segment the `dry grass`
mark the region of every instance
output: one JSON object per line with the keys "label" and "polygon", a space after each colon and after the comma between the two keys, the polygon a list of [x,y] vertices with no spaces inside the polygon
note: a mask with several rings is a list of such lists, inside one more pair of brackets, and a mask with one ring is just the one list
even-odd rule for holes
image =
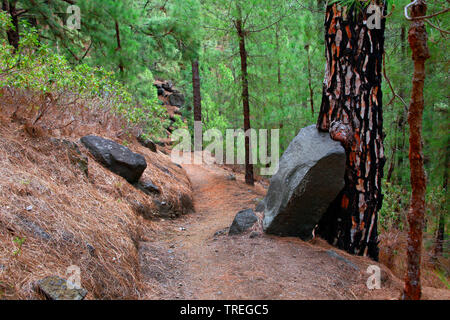
{"label": "dry grass", "polygon": [[[98,121],[98,114],[66,109],[65,114],[76,114],[76,121],[63,129],[49,130],[49,124],[57,128],[65,124],[69,118],[59,113],[56,107],[39,127],[39,134],[31,138],[27,125],[34,115],[30,108],[19,108],[12,121],[11,116],[15,108],[13,101],[0,100],[0,299],[33,299],[40,298],[32,287],[36,281],[50,275],[66,276],[66,269],[72,265],[80,266],[82,286],[89,291],[87,299],[127,299],[140,298],[145,290],[139,279],[139,262],[137,246],[140,241],[148,241],[150,236],[159,230],[155,221],[158,217],[158,209],[154,203],[154,199],[168,203],[174,215],[186,213],[185,205],[192,200],[191,185],[184,170],[174,165],[167,156],[159,152],[154,154],[140,145],[134,139],[123,135],[120,129],[121,119],[114,119],[106,125],[104,121]],[[159,196],[149,196],[127,183],[125,179],[113,174],[94,161],[86,150],[79,144],[84,154],[89,156],[89,174],[88,178],[69,158],[69,150],[54,142],[53,138],[66,139],[77,143],[80,137],[89,134],[96,134],[126,144],[134,151],[145,155],[148,165],[142,179],[151,181],[162,190]],[[16,103],[21,102],[18,96]]]}
{"label": "dry grass", "polygon": [[[400,279],[404,279],[406,274],[407,262],[406,254],[407,244],[407,234],[408,233],[396,230],[384,231],[380,236],[380,262],[387,266],[392,271],[394,275]],[[424,246],[422,250],[421,279],[423,286],[431,287],[435,288],[448,289],[444,282],[440,280],[435,266],[432,262],[432,248],[428,249]],[[450,260],[441,257],[438,262],[439,267],[444,273],[449,282],[450,268]],[[424,244],[427,239],[425,238]]]}

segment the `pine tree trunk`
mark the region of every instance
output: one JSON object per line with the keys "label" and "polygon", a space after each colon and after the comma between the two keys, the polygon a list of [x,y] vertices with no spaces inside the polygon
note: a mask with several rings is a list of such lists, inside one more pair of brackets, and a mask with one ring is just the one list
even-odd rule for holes
{"label": "pine tree trunk", "polygon": [[14,27],[14,29],[10,29],[6,31],[9,44],[15,48],[16,51],[19,47],[20,36],[19,33],[19,23],[18,16],[15,4],[16,1],[11,2],[8,0],[3,0],[2,3],[2,10],[8,12],[11,16],[12,23]]}
{"label": "pine tree trunk", "polygon": [[312,68],[311,64],[311,60],[309,50],[309,45],[305,46],[305,48],[307,52],[307,57],[308,75],[308,84],[310,95],[310,102],[311,112],[314,117],[314,93],[312,85],[312,75],[311,68]]}
{"label": "pine tree trunk", "polygon": [[193,59],[195,60],[192,60],[192,72],[193,94],[194,116],[194,121],[198,121],[201,122],[202,120],[201,96],[200,78],[199,69],[199,63],[197,59]]}
{"label": "pine tree trunk", "polygon": [[[412,58],[414,62],[414,72],[412,82],[412,89],[410,107],[408,116],[408,120],[410,127],[410,148],[409,153],[411,176],[412,195],[408,217],[409,227],[407,251],[407,271],[403,299],[408,300],[419,300],[421,296],[421,288],[420,273],[423,230],[425,210],[426,176],[424,168],[424,163],[422,149],[422,122],[424,106],[424,98],[423,94],[425,77],[425,62],[430,57],[427,45],[427,34],[423,19],[418,19],[411,22],[408,39],[412,52]],[[412,6],[412,17],[426,16],[427,6],[425,0],[417,0],[416,4]]]}
{"label": "pine tree trunk", "polygon": [[[195,125],[194,123],[195,136],[202,136],[202,119],[201,96],[200,80],[199,69],[199,64],[197,59],[193,59],[191,63],[192,67],[192,72],[193,94],[194,116]],[[197,138],[194,145],[194,152],[201,152],[203,149],[203,145],[202,141],[198,141]],[[200,125],[197,124],[199,121]]]}
{"label": "pine tree trunk", "polygon": [[[382,116],[382,93],[381,89],[384,42],[385,19],[383,17],[380,29],[369,29],[364,22],[367,18],[366,11],[355,11],[352,7],[346,11],[335,4],[326,8],[325,34],[326,54],[327,61],[322,100],[317,127],[322,131],[329,131],[332,138],[342,142],[347,154],[344,189],[330,207],[319,224],[318,233],[332,244],[353,254],[363,255],[365,254],[378,261],[378,250],[377,214],[382,204],[381,181],[385,161],[383,145]],[[386,7],[381,5],[381,12],[385,13]]]}
{"label": "pine tree trunk", "polygon": [[[119,52],[122,48],[121,42],[120,31],[119,23],[116,21],[115,22],[116,41],[117,43],[116,51]],[[122,75],[124,71],[124,67],[122,63],[122,62],[120,61],[118,66],[121,73]],[[119,59],[121,60],[121,58]]]}
{"label": "pine tree trunk", "polygon": [[[249,91],[248,72],[247,58],[247,54],[245,42],[245,33],[242,24],[242,20],[236,20],[236,28],[239,39],[240,56],[241,60],[241,65],[242,97],[243,104],[244,124],[244,131],[247,132],[251,129],[250,120]],[[245,140],[245,180],[248,185],[254,185],[254,179],[253,166],[250,162],[250,138],[247,134]]]}

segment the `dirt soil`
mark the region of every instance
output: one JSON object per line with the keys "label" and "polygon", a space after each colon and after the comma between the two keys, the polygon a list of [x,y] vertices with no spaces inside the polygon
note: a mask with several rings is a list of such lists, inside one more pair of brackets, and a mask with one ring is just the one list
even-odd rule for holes
{"label": "dirt soil", "polygon": [[[143,279],[159,289],[147,293],[146,299],[358,299],[397,299],[401,296],[402,283],[384,265],[379,265],[382,271],[382,288],[378,290],[369,290],[365,284],[369,276],[366,272],[368,266],[376,263],[364,257],[355,257],[330,246],[320,239],[305,242],[295,238],[281,238],[260,233],[257,237],[250,237],[251,232],[238,236],[227,236],[227,230],[238,211],[248,208],[254,208],[259,200],[263,198],[266,192],[265,188],[259,184],[252,188],[244,184],[244,176],[238,175],[236,181],[228,179],[230,172],[216,165],[184,165],[194,187],[194,198],[196,213],[174,220],[161,222],[166,232],[155,234],[152,242],[140,243],[140,259]],[[443,290],[424,288],[424,299],[443,298],[450,299],[449,290]]]}

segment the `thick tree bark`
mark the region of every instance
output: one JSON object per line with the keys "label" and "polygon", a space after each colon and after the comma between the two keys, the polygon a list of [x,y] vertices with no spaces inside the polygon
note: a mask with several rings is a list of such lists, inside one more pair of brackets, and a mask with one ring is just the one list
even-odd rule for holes
{"label": "thick tree bark", "polygon": [[[427,42],[427,33],[423,19],[411,20],[408,40],[412,51],[412,58],[414,62],[414,72],[412,82],[412,89],[410,107],[408,116],[408,120],[410,127],[410,149],[409,154],[411,177],[412,195],[408,217],[409,227],[407,251],[407,271],[403,299],[408,300],[418,300],[421,296],[421,289],[420,272],[423,230],[425,210],[426,176],[424,168],[424,162],[422,150],[422,122],[424,106],[424,98],[423,94],[425,77],[425,62],[430,57]],[[425,0],[417,0],[412,7],[412,18],[426,16],[427,6]]]}
{"label": "thick tree bark", "polygon": [[[350,8],[346,12],[335,4],[327,7],[325,24],[326,32],[325,38],[327,62],[322,101],[317,127],[322,131],[330,131],[331,138],[341,141],[346,150],[347,158],[344,189],[330,207],[319,224],[318,233],[332,244],[353,254],[363,255],[365,254],[378,261],[378,239],[377,228],[378,212],[382,204],[381,181],[385,161],[383,145],[382,116],[382,93],[381,89],[384,42],[385,19],[383,17],[380,29],[369,29],[366,23],[368,16],[365,10],[361,12]],[[381,11],[385,13],[386,7],[380,3]]]}
{"label": "thick tree bark", "polygon": [[10,29],[6,31],[9,44],[15,48],[17,50],[19,47],[20,36],[19,33],[19,22],[18,15],[16,7],[16,1],[3,0],[2,3],[2,10],[8,12],[11,16],[12,23],[14,27],[14,29]]}
{"label": "thick tree bark", "polygon": [[199,63],[197,59],[193,59],[191,65],[192,63],[192,72],[193,94],[194,116],[194,121],[202,121],[201,95],[200,79],[199,68]]}
{"label": "thick tree bark", "polygon": [[[245,32],[242,25],[242,20],[238,19],[235,24],[237,32],[239,38],[239,42],[241,65],[242,96],[243,105],[244,123],[244,131],[247,132],[251,129],[250,118],[249,91],[248,71],[247,58],[247,54],[245,42]],[[245,179],[246,183],[250,185],[254,185],[254,181],[253,164],[250,163],[250,137],[246,134],[245,141]]]}

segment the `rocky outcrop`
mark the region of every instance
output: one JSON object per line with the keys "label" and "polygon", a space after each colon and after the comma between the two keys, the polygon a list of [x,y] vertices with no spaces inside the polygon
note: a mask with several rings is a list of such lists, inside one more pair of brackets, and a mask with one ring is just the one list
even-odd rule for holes
{"label": "rocky outcrop", "polygon": [[133,152],[128,148],[113,141],[96,136],[90,136],[81,137],[81,141],[91,153],[97,161],[111,171],[121,176],[131,183],[137,183],[147,166],[147,164],[144,156]]}
{"label": "rocky outcrop", "polygon": [[183,93],[182,95],[179,91],[175,91],[170,95],[169,96],[169,101],[172,106],[177,106],[175,107],[181,108],[183,107],[185,103],[185,99]]}
{"label": "rocky outcrop", "polygon": [[177,120],[176,118],[182,115],[181,109],[185,106],[185,97],[182,92],[176,89],[171,81],[162,81],[158,80],[154,82],[154,86],[156,87],[159,99],[162,105],[166,108],[168,116],[170,122],[166,128],[169,136],[173,132],[174,128],[174,124]]}
{"label": "rocky outcrop", "polygon": [[233,222],[229,230],[229,235],[235,235],[240,234],[246,231],[252,227],[258,220],[257,216],[255,214],[252,209],[247,209],[241,211],[237,213]]}
{"label": "rocky outcrop", "polygon": [[138,184],[138,188],[139,188],[146,193],[150,195],[151,194],[160,194],[161,192],[159,188],[151,182],[146,181]]}
{"label": "rocky outcrop", "polygon": [[143,135],[139,135],[137,138],[138,142],[143,146],[147,148],[153,152],[157,152],[157,147],[155,143],[151,140],[142,136]]}
{"label": "rocky outcrop", "polygon": [[86,289],[81,288],[77,288],[76,285],[66,280],[56,276],[50,276],[38,281],[36,284],[36,289],[48,299],[53,300],[82,300],[86,297],[87,293]]}
{"label": "rocky outcrop", "polygon": [[282,236],[297,236],[305,240],[311,239],[313,230],[329,206],[344,186],[344,175],[346,159],[344,149],[339,142],[333,141],[327,133],[319,132],[315,126],[310,126],[301,130],[287,148],[280,160],[279,171],[272,177],[269,189],[264,202],[264,214],[263,227],[265,232]]}

